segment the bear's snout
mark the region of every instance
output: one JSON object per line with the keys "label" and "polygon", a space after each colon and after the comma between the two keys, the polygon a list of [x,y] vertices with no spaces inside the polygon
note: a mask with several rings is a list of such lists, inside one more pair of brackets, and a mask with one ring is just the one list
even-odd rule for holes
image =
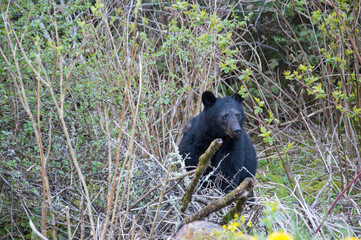
{"label": "bear's snout", "polygon": [[236,129],[233,129],[232,134],[235,138],[239,138],[237,137],[241,136],[242,130],[239,128],[235,128]]}
{"label": "bear's snout", "polygon": [[240,137],[242,133],[242,128],[241,130],[240,126],[229,126],[227,130],[226,129],[226,133],[229,137],[233,138],[237,138]]}
{"label": "bear's snout", "polygon": [[227,134],[232,138],[237,138],[241,136],[242,132],[241,124],[239,122],[234,116],[231,116],[228,122],[227,127],[228,129]]}

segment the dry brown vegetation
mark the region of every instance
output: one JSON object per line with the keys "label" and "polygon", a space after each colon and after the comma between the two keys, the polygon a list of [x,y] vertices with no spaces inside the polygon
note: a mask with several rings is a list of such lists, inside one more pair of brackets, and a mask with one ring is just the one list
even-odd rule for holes
{"label": "dry brown vegetation", "polygon": [[[3,239],[29,239],[43,235],[53,239],[106,239],[165,239],[173,235],[187,217],[192,216],[210,202],[223,196],[215,187],[197,188],[187,211],[181,215],[181,198],[192,177],[185,169],[177,150],[182,128],[189,119],[201,111],[200,93],[209,89],[221,97],[237,91],[245,95],[246,127],[258,152],[259,166],[255,191],[255,207],[244,212],[248,222],[253,222],[250,232],[260,235],[283,229],[294,235],[296,239],[308,239],[322,223],[317,239],[335,239],[361,235],[361,183],[359,177],[361,170],[361,79],[360,1],[280,1],[274,2],[196,1],[192,3],[152,1],[49,1],[45,2],[1,0],[0,41],[0,235]],[[209,216],[209,221],[219,222],[231,206]]]}

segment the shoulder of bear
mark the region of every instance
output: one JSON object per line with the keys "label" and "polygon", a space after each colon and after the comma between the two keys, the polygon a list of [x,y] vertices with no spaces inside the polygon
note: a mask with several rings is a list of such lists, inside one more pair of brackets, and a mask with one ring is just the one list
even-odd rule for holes
{"label": "shoulder of bear", "polygon": [[193,120],[192,118],[189,122],[188,120],[188,122],[184,128],[183,127],[182,133],[185,134],[191,129]]}

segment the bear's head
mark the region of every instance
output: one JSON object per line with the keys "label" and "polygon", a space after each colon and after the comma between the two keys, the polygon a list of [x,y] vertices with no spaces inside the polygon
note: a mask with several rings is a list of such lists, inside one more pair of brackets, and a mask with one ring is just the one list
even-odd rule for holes
{"label": "bear's head", "polygon": [[218,138],[237,138],[241,136],[243,130],[244,120],[244,111],[242,105],[243,98],[237,93],[232,96],[221,98],[216,98],[212,92],[206,91],[202,95],[202,101],[204,105],[205,117],[210,127],[211,135]]}

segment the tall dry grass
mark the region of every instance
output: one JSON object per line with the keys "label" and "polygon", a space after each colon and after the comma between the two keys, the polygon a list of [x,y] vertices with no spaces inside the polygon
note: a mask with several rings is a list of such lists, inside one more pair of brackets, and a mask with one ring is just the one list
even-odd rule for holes
{"label": "tall dry grass", "polygon": [[[228,2],[193,5],[182,3],[161,3],[126,1],[118,1],[84,5],[80,2],[32,4],[32,2],[12,4],[5,1],[0,5],[2,13],[1,64],[5,99],[1,108],[2,125],[2,155],[1,188],[6,211],[2,211],[4,235],[13,238],[15,233],[23,237],[36,229],[42,229],[42,235],[55,239],[60,235],[69,239],[99,238],[118,239],[166,238],[174,234],[186,217],[201,209],[208,202],[223,195],[217,189],[199,189],[188,212],[183,216],[179,211],[179,201],[189,180],[180,157],[176,154],[182,128],[187,121],[202,110],[200,95],[205,90],[211,90],[219,96],[224,96],[239,90],[248,96],[245,102],[246,128],[259,153],[259,169],[256,206],[246,214],[259,232],[265,231],[261,223],[263,203],[278,202],[281,210],[273,223],[274,229],[283,228],[292,233],[307,237],[315,231],[338,194],[354,179],[360,170],[360,110],[361,104],[359,78],[359,6],[350,2],[350,13],[336,2],[299,5],[293,1],[261,5],[233,4],[233,12]],[[360,234],[360,181],[356,180],[339,201],[337,207],[326,220],[317,236],[325,239]],[[300,64],[313,66],[312,70],[302,71]],[[286,69],[297,75],[283,75]],[[354,16],[354,20],[346,19],[343,14]],[[209,219],[219,221],[216,213]],[[333,27],[322,29],[323,24]]]}

